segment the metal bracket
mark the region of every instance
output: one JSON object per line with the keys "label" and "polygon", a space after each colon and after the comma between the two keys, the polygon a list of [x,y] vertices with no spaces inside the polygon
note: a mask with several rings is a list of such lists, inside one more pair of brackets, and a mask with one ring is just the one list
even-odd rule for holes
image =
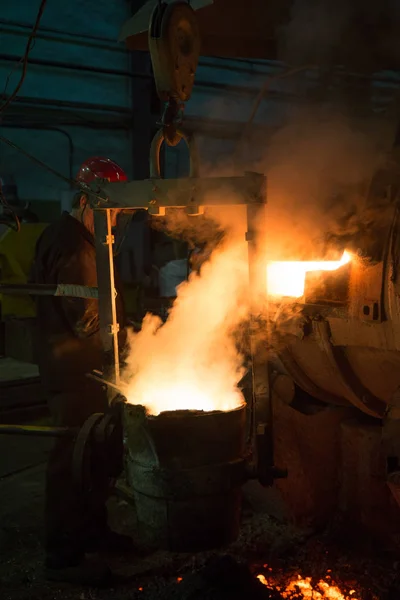
{"label": "metal bracket", "polygon": [[115,241],[115,239],[114,235],[107,235],[104,242],[105,245],[113,245]]}

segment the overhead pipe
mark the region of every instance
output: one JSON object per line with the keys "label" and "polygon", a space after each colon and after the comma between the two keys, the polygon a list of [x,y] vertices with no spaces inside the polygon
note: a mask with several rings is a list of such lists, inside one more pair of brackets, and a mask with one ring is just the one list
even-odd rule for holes
{"label": "overhead pipe", "polygon": [[[33,65],[47,67],[69,70],[88,73],[95,73],[101,75],[108,75],[133,79],[138,78],[153,81],[153,75],[149,73],[134,71],[126,71],[122,70],[108,69],[65,62],[30,58],[29,63]],[[257,86],[249,85],[241,85],[229,83],[222,83],[200,79],[196,79],[196,86],[214,91],[217,90],[224,92],[234,93],[253,96],[259,92]],[[276,100],[293,102],[294,101],[301,101],[310,103],[310,98],[306,96],[302,97],[294,93],[278,91],[279,90],[268,90],[268,98]],[[11,62],[19,62],[20,57],[2,53],[0,56],[0,60]],[[61,100],[56,102],[61,105]],[[3,95],[4,99],[8,97]],[[267,79],[269,74],[266,74]]]}
{"label": "overhead pipe", "polygon": [[[63,35],[76,39],[73,44],[102,49],[109,51],[123,53],[127,52],[124,46],[112,39],[88,34],[82,35],[70,32],[66,33],[62,30],[51,28],[45,28],[41,26],[35,37],[41,39],[58,43],[67,43],[70,41],[57,36]],[[279,61],[264,59],[229,58],[216,56],[217,57],[209,57],[222,61],[233,61],[246,65],[264,67],[283,70],[291,67]],[[203,66],[209,68],[227,70],[246,74],[270,76],[264,71],[256,71],[252,68],[245,68],[229,64],[214,64],[204,59],[199,59],[199,66]],[[388,83],[398,87],[398,81],[387,73],[386,76],[374,74],[373,76],[363,73],[345,72],[346,76],[356,79],[365,79],[382,83]],[[6,26],[19,28],[31,31],[33,25],[31,24],[5,19],[0,19],[0,24]],[[21,32],[10,32],[15,35],[26,35]],[[147,78],[147,74],[144,73],[139,75]],[[86,40],[93,40],[92,44]]]}
{"label": "overhead pipe", "polygon": [[[217,139],[236,139],[242,131],[243,123],[239,121],[231,121],[220,119],[215,119],[190,115],[185,115],[185,128],[190,132]],[[117,129],[115,128],[132,129],[131,123],[106,123],[86,121],[82,121],[82,117],[78,117],[79,121],[60,121],[59,124],[70,127],[78,127],[97,128],[101,129],[108,128]],[[25,127],[17,115],[10,117],[10,113],[7,113],[7,123],[1,126],[15,126],[21,129]],[[261,125],[257,125],[257,129],[270,133],[278,132],[279,126]],[[156,129],[156,125],[151,133],[150,137],[154,136]],[[36,126],[42,128],[39,121]],[[14,122],[18,117],[18,123]],[[28,127],[32,124],[28,121]],[[42,127],[47,129],[46,124]],[[56,130],[55,126],[50,128]],[[74,117],[73,112],[70,117]]]}
{"label": "overhead pipe", "polygon": [[[119,130],[126,131],[132,129],[132,120],[124,120],[101,122],[103,121],[89,121],[81,114],[75,113],[71,111],[57,111],[50,109],[42,109],[42,114],[40,107],[35,111],[36,104],[31,107],[33,109],[32,114],[39,126],[41,122],[41,113],[43,116],[43,123],[53,122],[62,127],[78,127],[86,129],[103,130]],[[23,121],[20,119],[26,116],[26,109],[22,115],[19,111],[12,112],[11,108],[7,115],[7,124],[13,125],[15,124],[20,125],[23,129]]]}
{"label": "overhead pipe", "polygon": [[[112,52],[127,53],[126,47],[120,43],[119,47],[115,41],[111,39],[88,36],[85,34],[84,38],[77,34],[46,28],[41,27],[39,33],[38,31],[34,38],[56,43],[76,45]],[[261,70],[255,71],[254,69],[226,64],[215,64],[200,58],[199,66],[210,68],[227,70],[245,74],[264,75],[269,75]],[[0,19],[0,24],[10,28],[2,30],[12,35],[26,37],[26,31],[31,29],[32,25],[23,24],[5,19]],[[275,64],[270,60],[271,64],[265,64],[266,67],[283,69],[285,65]],[[230,60],[223,57],[215,57],[219,60]],[[253,62],[259,66],[263,66],[263,62],[257,63]],[[61,35],[70,37],[71,39],[59,37]],[[253,61],[247,61],[247,64],[251,65]],[[17,28],[24,30],[18,32]],[[115,47],[111,44],[116,43]],[[17,29],[12,30],[13,27]],[[87,41],[88,39],[93,41]]]}
{"label": "overhead pipe", "polygon": [[[33,65],[93,73],[131,78],[139,78],[153,80],[153,75],[149,73],[133,72],[118,70],[107,69],[64,62],[30,58],[29,63]],[[215,82],[206,80],[196,79],[196,86],[229,92],[239,93],[254,96],[258,91],[257,86],[229,84]],[[269,97],[273,97],[282,100],[293,100],[300,99],[298,95],[277,91],[269,91]],[[18,62],[21,58],[14,55],[0,54],[0,60],[12,62]]]}
{"label": "overhead pipe", "polygon": [[[86,110],[91,111],[107,112],[112,113],[129,115],[132,116],[132,112],[131,109],[122,107],[117,107],[109,105],[88,103],[45,98],[37,98],[17,96],[13,101],[14,104],[30,104],[36,106],[52,106]],[[4,99],[8,97],[5,94],[0,94],[0,98]]]}
{"label": "overhead pipe", "polygon": [[[41,39],[58,43],[71,43],[84,46],[93,47],[110,51],[122,53],[126,53],[127,51],[124,44],[120,44],[111,38],[107,38],[88,34],[81,35],[76,33],[63,31],[59,29],[44,27],[41,26],[35,37]],[[261,59],[252,61],[248,59],[233,59],[243,64],[253,64],[275,68],[286,68],[284,64],[273,61],[264,61]],[[245,72],[252,73],[252,69],[244,69],[241,67],[235,67],[231,65],[216,65],[211,63],[207,63],[205,59],[200,59],[199,64],[207,67],[216,68],[222,68],[228,70],[236,70],[239,72]],[[30,31],[32,28],[32,24],[6,19],[0,19],[0,24],[9,27],[13,27]],[[59,36],[66,36],[75,39],[72,43],[69,40],[60,38]],[[16,35],[25,35],[23,32],[13,31],[9,33]],[[223,57],[214,57],[220,60],[233,60]],[[88,42],[87,40],[92,40],[92,43]],[[260,71],[259,74],[266,74]]]}
{"label": "overhead pipe", "polygon": [[[72,44],[99,49],[112,52],[127,53],[125,46],[121,44],[118,46],[116,42],[110,38],[104,38],[95,36],[85,35],[84,37],[70,32],[66,33],[60,30],[41,27],[35,38],[57,43]],[[269,75],[264,71],[260,70],[256,71],[251,68],[245,68],[228,64],[215,64],[203,59],[199,59],[199,66],[210,68],[227,70],[245,74],[264,75]],[[231,59],[223,57],[214,57],[222,61],[234,60],[245,64],[261,66],[278,69],[284,69],[285,65],[281,63],[270,61],[266,64],[259,62],[242,59]],[[31,31],[32,26],[27,24],[23,24],[5,19],[0,19],[0,24],[11,28],[13,27]],[[26,35],[24,31],[9,30],[3,30],[12,35],[24,36]],[[60,35],[67,36],[74,40],[63,39]],[[87,39],[93,40],[91,44]]]}
{"label": "overhead pipe", "polygon": [[[95,36],[91,34],[86,33],[83,35],[71,32],[66,33],[62,30],[54,28],[42,27],[42,24],[38,33],[35,37],[39,38],[45,33],[60,35],[69,35],[67,36],[83,39],[81,38],[89,39],[95,41],[107,43],[111,44],[115,44],[115,48],[111,46],[109,49],[124,52],[126,52],[125,48],[122,45],[118,48],[118,42],[110,38],[106,38],[99,36]],[[23,28],[30,31],[32,30],[32,23],[23,23],[16,21],[5,19],[0,19],[0,24]]]}
{"label": "overhead pipe", "polygon": [[[145,73],[137,72],[133,72],[89,66],[82,64],[71,63],[58,61],[54,61],[35,58],[29,58],[29,64],[33,65],[78,71],[93,73],[130,78],[138,78],[151,79],[152,75]],[[0,56],[0,60],[12,62],[17,62],[21,61],[19,56],[1,53]]]}

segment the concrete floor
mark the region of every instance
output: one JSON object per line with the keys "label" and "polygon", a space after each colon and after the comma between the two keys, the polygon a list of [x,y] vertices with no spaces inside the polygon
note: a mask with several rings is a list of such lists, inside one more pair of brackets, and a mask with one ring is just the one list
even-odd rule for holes
{"label": "concrete floor", "polygon": [[[398,587],[394,596],[386,591],[396,578],[391,561],[350,557],[343,548],[336,549],[327,538],[322,539],[301,531],[287,523],[282,523],[266,515],[262,490],[256,491],[253,484],[246,493],[264,508],[254,510],[246,509],[240,539],[228,548],[198,555],[177,554],[150,551],[138,546],[133,556],[128,559],[118,558],[109,561],[114,571],[128,580],[111,590],[98,590],[45,582],[43,574],[43,547],[42,543],[45,463],[51,442],[46,438],[0,437],[0,600],[131,600],[192,600],[191,593],[180,595],[178,578],[182,577],[185,581],[199,571],[208,559],[226,553],[252,566],[275,563],[280,574],[287,572],[289,577],[296,577],[298,572],[319,577],[330,569],[337,580],[363,586],[365,579],[369,588],[374,577],[378,577],[380,586],[385,579],[385,594],[377,595],[368,591],[357,600],[397,600],[400,596]],[[134,508],[113,498],[110,504],[110,519],[112,528],[130,533],[136,540]]]}

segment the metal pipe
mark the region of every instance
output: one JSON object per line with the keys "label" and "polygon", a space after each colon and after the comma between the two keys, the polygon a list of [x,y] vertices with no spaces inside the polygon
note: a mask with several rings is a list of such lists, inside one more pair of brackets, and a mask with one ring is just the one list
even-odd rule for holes
{"label": "metal pipe", "polygon": [[[124,77],[129,79],[140,78],[148,80],[152,80],[152,74],[148,73],[108,69],[68,63],[57,61],[52,61],[40,59],[30,59],[30,64],[46,67],[48,67],[108,75]],[[204,80],[200,79],[196,79],[196,88],[200,88],[209,89],[213,91],[218,90],[224,92],[241,94],[254,96],[258,91],[257,86],[247,85],[228,84]],[[268,99],[293,102],[294,101],[301,101],[310,103],[310,98],[306,97],[302,97],[294,93],[284,92],[277,90],[268,90]],[[84,103],[74,103],[75,107],[81,107],[90,110],[94,109],[118,112],[131,113],[129,109],[118,108],[101,105],[87,105]],[[20,60],[18,56],[4,54],[0,54],[0,60],[15,62]],[[67,106],[66,101],[50,101],[46,100],[47,104],[63,106]],[[271,75],[266,79],[281,78],[281,74]],[[15,101],[24,101],[20,98],[16,98]],[[44,104],[44,99],[40,99],[40,103]],[[1,98],[8,98],[5,94]],[[310,71],[310,65],[306,68]]]}
{"label": "metal pipe", "polygon": [[76,428],[58,427],[34,426],[7,424],[0,424],[0,435],[23,435],[45,437],[75,437],[78,431]]}
{"label": "metal pipe", "polygon": [[27,130],[40,130],[59,133],[63,134],[67,138],[69,147],[69,161],[68,166],[69,172],[69,176],[72,180],[73,176],[74,152],[74,146],[72,138],[70,134],[64,130],[57,127],[53,127],[44,125],[25,124],[14,124],[1,122],[0,128],[4,127],[9,128]]}
{"label": "metal pipe", "polygon": [[63,110],[57,111],[56,109],[46,108],[24,107],[12,105],[7,112],[7,123],[14,126],[14,121],[23,128],[23,119],[31,114],[39,126],[43,114],[43,123],[53,122],[58,124],[63,127],[76,127],[99,130],[119,130],[126,131],[132,129],[132,113],[122,120],[97,121],[91,121],[81,114],[67,110]]}
{"label": "metal pipe", "polygon": [[[91,111],[95,110],[105,112],[112,112],[118,114],[124,114],[132,116],[132,112],[130,108],[118,107],[108,105],[69,101],[54,99],[25,97],[17,96],[12,103],[31,104],[35,106],[51,106],[81,109]],[[8,95],[0,94],[0,99],[6,99]]]}
{"label": "metal pipe", "polygon": [[[67,33],[60,30],[40,27],[40,31],[36,34],[35,38],[58,43],[63,43],[95,48],[112,52],[127,53],[125,45],[116,43],[114,39],[88,35],[83,36],[69,32]],[[269,75],[263,70],[255,70],[253,68],[237,66],[230,64],[216,64],[200,58],[199,65],[207,68],[227,70],[244,74],[261,75]],[[254,65],[274,69],[286,69],[285,65],[281,63],[273,61],[258,62],[244,59],[231,59],[223,57],[215,57],[220,61],[229,61],[234,60],[243,64]],[[25,31],[18,31],[17,28],[27,30],[31,30],[32,26],[28,24],[22,24],[18,22],[5,19],[0,19],[0,24],[7,26],[11,29],[2,30],[12,35],[25,36]],[[73,39],[64,39],[58,36],[67,36]],[[15,27],[14,31],[10,28]],[[92,42],[86,40],[93,40]]]}
{"label": "metal pipe", "polygon": [[[88,35],[81,36],[72,32],[67,32],[59,30],[40,27],[40,30],[36,33],[35,38],[54,42],[94,48],[111,52],[126,53],[127,51],[124,45],[120,44],[114,40]],[[32,25],[17,22],[4,19],[0,19],[0,24],[8,28],[2,30],[7,34],[16,35],[26,37],[26,29],[32,31]],[[65,39],[58,36],[66,36]],[[24,31],[18,31],[18,28]],[[15,28],[13,32],[12,28]],[[93,40],[92,42],[87,40]]]}
{"label": "metal pipe", "polygon": [[[127,51],[123,45],[118,46],[118,42],[114,39],[101,37],[86,33],[83,35],[71,32],[66,33],[65,31],[59,29],[53,28],[44,27],[41,25],[37,36],[34,37],[40,37],[39,33],[47,32],[52,34],[67,35],[74,38],[86,39],[113,44],[115,44],[115,48],[111,47],[109,48],[111,49],[123,52],[125,53]],[[21,23],[20,21],[16,21],[5,19],[0,19],[0,24],[13,26],[17,27],[24,28],[30,31],[32,30],[32,24],[28,23]]]}
{"label": "metal pipe", "polygon": [[[58,43],[67,43],[106,50],[111,52],[126,53],[126,49],[124,45],[120,45],[110,38],[106,38],[86,34],[83,36],[73,33],[51,28],[43,28],[41,25],[40,30],[35,37],[41,39]],[[241,64],[255,66],[284,71],[290,67],[290,65],[286,65],[280,61],[268,59],[251,59],[220,57],[210,57],[210,59],[215,58],[221,61],[234,61]],[[214,69],[221,69],[245,74],[265,76],[270,76],[265,70],[256,70],[253,68],[245,68],[230,64],[212,63],[200,58],[198,66]],[[397,88],[397,80],[388,73],[380,73],[372,75],[362,73],[346,72],[342,74],[352,79],[365,80],[377,82],[393,84],[393,88]],[[0,19],[0,24],[27,30],[32,30],[32,25],[6,19]],[[10,31],[11,34],[25,36],[25,32]],[[57,36],[65,35],[75,40],[63,39]],[[318,68],[309,70],[314,71],[318,74]],[[93,40],[93,43],[88,42],[87,40]],[[140,74],[145,78],[146,74]],[[148,77],[153,78],[150,74]]]}
{"label": "metal pipe", "polygon": [[[89,66],[82,64],[55,61],[33,58],[29,58],[29,64],[33,65],[78,71],[93,73],[131,78],[139,78],[150,79],[152,75],[145,73],[124,71],[120,70],[101,68],[93,66]],[[16,55],[0,54],[0,60],[12,62],[19,62],[20,58]]]}
{"label": "metal pipe", "polygon": [[[153,76],[148,73],[134,73],[127,71],[120,71],[108,69],[103,69],[96,67],[90,67],[82,65],[67,63],[59,61],[51,61],[47,60],[30,58],[29,63],[33,65],[63,69],[111,75],[132,78],[140,77],[145,79],[152,80]],[[206,80],[196,79],[196,87],[202,87],[211,89],[250,95],[256,94],[259,91],[257,86],[220,83]],[[275,97],[281,99],[299,99],[298,95],[277,91],[269,91],[269,97]],[[0,54],[0,60],[4,60],[12,62],[18,62],[20,58],[14,55]]]}

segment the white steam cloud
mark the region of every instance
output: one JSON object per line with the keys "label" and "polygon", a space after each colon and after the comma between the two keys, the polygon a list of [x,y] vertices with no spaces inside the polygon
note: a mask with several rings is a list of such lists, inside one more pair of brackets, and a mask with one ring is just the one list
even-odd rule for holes
{"label": "white steam cloud", "polygon": [[129,335],[130,349],[124,379],[128,385],[126,396],[129,403],[145,406],[149,414],[156,415],[164,411],[179,410],[231,410],[243,404],[243,398],[237,386],[244,373],[242,357],[238,351],[235,340],[235,331],[247,313],[245,292],[248,282],[248,269],[246,247],[243,243],[232,242],[214,252],[210,261],[204,264],[200,275],[193,273],[188,281],[178,287],[178,296],[165,324],[158,317],[149,314],[145,317],[141,332]]}

